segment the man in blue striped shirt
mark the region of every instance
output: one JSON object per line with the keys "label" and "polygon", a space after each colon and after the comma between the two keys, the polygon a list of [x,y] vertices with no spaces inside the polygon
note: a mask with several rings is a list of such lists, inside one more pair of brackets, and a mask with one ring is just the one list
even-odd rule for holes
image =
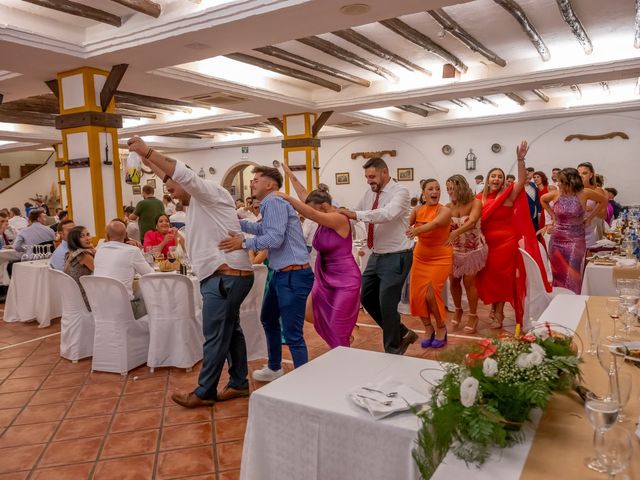
{"label": "man in blue striped shirt", "polygon": [[[303,328],[307,298],[312,288],[314,276],[309,264],[309,255],[298,216],[290,204],[283,199],[272,194],[282,188],[283,178],[280,172],[275,168],[263,166],[253,168],[254,177],[251,183],[252,194],[260,203],[262,222],[240,221],[242,231],[255,236],[246,240],[240,235],[236,235],[230,232],[231,236],[220,243],[220,248],[226,252],[239,249],[258,251],[267,249],[269,253],[269,267],[275,271],[269,284],[262,308],[261,318],[267,341],[269,361],[267,366],[253,373],[253,379],[260,381],[272,381],[284,374],[281,367],[282,353],[282,335],[289,348],[295,368],[299,367],[308,361],[307,349],[303,334]],[[280,324],[282,318],[282,329]]]}

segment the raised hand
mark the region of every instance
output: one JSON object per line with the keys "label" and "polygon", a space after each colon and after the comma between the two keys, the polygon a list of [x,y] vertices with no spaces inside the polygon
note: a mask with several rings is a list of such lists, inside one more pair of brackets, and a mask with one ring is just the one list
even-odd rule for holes
{"label": "raised hand", "polygon": [[518,160],[524,160],[528,152],[528,143],[525,139],[517,146],[516,151]]}

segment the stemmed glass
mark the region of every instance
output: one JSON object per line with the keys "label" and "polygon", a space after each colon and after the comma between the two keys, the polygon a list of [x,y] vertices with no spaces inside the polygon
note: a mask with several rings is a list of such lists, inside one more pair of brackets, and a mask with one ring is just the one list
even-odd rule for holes
{"label": "stemmed glass", "polygon": [[632,386],[632,378],[631,374],[620,370],[620,363],[618,359],[624,360],[623,345],[618,343],[602,342],[598,344],[597,351],[599,362],[602,367],[607,373],[609,380],[610,397],[614,398],[619,403],[619,413],[618,420],[621,422],[628,418],[622,412],[623,407],[627,404],[630,398]]}
{"label": "stemmed glass", "polygon": [[637,303],[640,298],[640,286],[637,281],[629,280],[626,282],[621,284],[619,288],[619,294],[621,302],[621,305],[624,309],[623,322],[625,335],[629,336],[630,330],[634,323],[635,311]]}
{"label": "stemmed glass", "polygon": [[606,307],[608,315],[612,318],[613,322],[613,334],[607,337],[608,340],[615,341],[619,341],[624,340],[624,338],[616,334],[616,321],[619,317],[621,308],[620,306],[621,302],[620,298],[616,297],[609,297],[606,301]]}
{"label": "stemmed glass", "polygon": [[599,397],[592,392],[588,392],[585,404],[585,412],[594,430],[593,442],[593,446],[596,453],[596,457],[586,457],[585,462],[586,466],[591,469],[600,472],[606,472],[606,465],[600,461],[598,448],[602,441],[605,434],[616,422],[618,416],[619,408],[617,400],[613,397],[609,396],[602,398]]}
{"label": "stemmed glass", "polygon": [[595,357],[597,354],[597,345],[599,340],[600,334],[600,328],[601,322],[599,317],[594,318],[590,318],[587,324],[586,328],[589,344],[589,348],[587,351],[588,354]]}
{"label": "stemmed glass", "polygon": [[599,442],[596,446],[596,452],[598,461],[603,473],[607,473],[609,479],[613,479],[619,473],[625,470],[630,462],[633,450],[633,446],[629,432],[625,429],[618,426],[603,432]]}
{"label": "stemmed glass", "polygon": [[21,257],[21,262],[28,261],[32,258],[33,254],[33,245],[25,245],[25,250],[22,256]]}

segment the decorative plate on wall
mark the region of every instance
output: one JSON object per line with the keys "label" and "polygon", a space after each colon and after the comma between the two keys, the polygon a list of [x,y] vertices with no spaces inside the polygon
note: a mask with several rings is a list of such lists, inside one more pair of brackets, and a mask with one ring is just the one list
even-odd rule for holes
{"label": "decorative plate on wall", "polygon": [[208,170],[211,175],[214,175],[216,172],[215,168],[210,166]]}
{"label": "decorative plate on wall", "polygon": [[497,143],[493,143],[491,147],[492,152],[497,153],[499,153],[501,150],[501,145]]}
{"label": "decorative plate on wall", "polygon": [[442,148],[442,150],[443,154],[448,155],[450,155],[451,154],[453,150],[451,146],[449,145],[444,145]]}

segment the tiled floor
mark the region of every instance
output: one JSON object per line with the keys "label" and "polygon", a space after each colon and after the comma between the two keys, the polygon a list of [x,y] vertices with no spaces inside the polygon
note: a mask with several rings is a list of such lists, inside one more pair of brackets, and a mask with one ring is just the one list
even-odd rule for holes
{"label": "tiled floor", "polygon": [[[233,480],[238,478],[248,407],[248,398],[219,403],[212,408],[188,410],[173,404],[170,397],[174,390],[191,390],[196,383],[199,365],[190,373],[177,369],[157,369],[151,374],[146,366],[135,369],[126,376],[90,372],[90,358],[74,364],[59,357],[59,322],[46,329],[38,329],[35,323],[8,324],[0,321],[0,480],[45,479],[195,479]],[[363,312],[354,334],[353,348],[381,351],[381,332]],[[305,325],[305,334],[311,359],[329,350],[310,325]],[[418,342],[409,348],[407,355],[433,359],[432,351],[422,350]],[[450,330],[450,344],[474,341],[467,336],[456,334]],[[419,319],[403,317],[409,328],[423,329]],[[261,368],[263,361],[251,362],[250,370]],[[479,330],[479,334],[496,335],[496,330]],[[252,391],[262,385],[251,380]],[[286,371],[291,368],[290,362],[285,365]],[[228,377],[223,375],[221,387]]]}

